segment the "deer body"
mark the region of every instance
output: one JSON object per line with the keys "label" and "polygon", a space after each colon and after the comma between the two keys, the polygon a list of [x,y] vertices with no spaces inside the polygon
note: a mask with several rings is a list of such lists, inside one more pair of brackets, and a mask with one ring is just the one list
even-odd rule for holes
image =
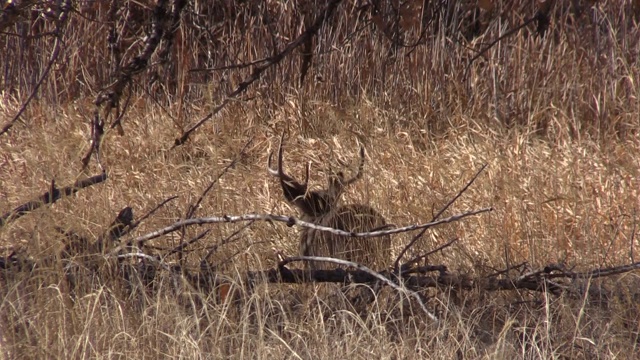
{"label": "deer body", "polygon": [[[300,210],[302,220],[319,225],[338,229],[350,232],[366,232],[383,229],[387,225],[385,219],[374,209],[368,205],[358,204],[339,205],[340,199],[345,187],[353,183],[361,177],[364,164],[364,147],[360,151],[360,162],[357,174],[349,179],[345,179],[342,173],[330,176],[327,189],[316,191],[308,191],[308,178],[311,167],[307,166],[305,183],[300,183],[284,172],[282,163],[283,151],[281,139],[278,155],[278,162],[276,170],[271,168],[271,154],[269,158],[268,170],[270,174],[279,178],[285,199]],[[299,251],[301,256],[320,256],[333,257],[356,262],[377,270],[387,265],[385,261],[389,257],[390,237],[386,236],[373,238],[358,238],[337,235],[329,232],[308,228],[303,228],[300,235]],[[332,267],[317,262],[311,262],[308,268],[317,269]]]}
{"label": "deer body", "polygon": [[[389,236],[381,238],[352,238],[314,229],[304,228],[301,233],[300,240],[300,256],[325,256],[334,257],[362,264],[371,267],[376,266],[385,266],[384,259],[384,253],[389,251],[390,243]],[[351,232],[366,232],[381,229],[386,226],[386,221],[376,210],[369,206],[358,204],[352,204],[339,207],[322,217],[314,219],[313,223],[324,226]],[[315,262],[311,268],[319,268]]]}

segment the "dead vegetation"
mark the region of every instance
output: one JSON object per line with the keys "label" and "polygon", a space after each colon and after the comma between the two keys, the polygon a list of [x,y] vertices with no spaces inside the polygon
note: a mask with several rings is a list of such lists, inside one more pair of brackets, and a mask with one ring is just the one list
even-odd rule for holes
{"label": "dead vegetation", "polygon": [[[328,1],[322,8],[310,2],[258,1],[57,2],[4,1],[0,22],[2,100],[0,115],[0,349],[2,358],[267,358],[638,358],[640,342],[636,211],[640,206],[639,4],[635,1],[509,2]],[[296,209],[282,200],[282,186],[267,174],[265,167],[282,131],[287,131],[287,173],[303,175],[308,160],[318,177],[334,174],[357,157],[358,143],[367,148],[365,171],[343,196],[343,203],[374,207],[392,228],[377,229],[391,238],[388,264],[373,269],[334,263],[309,277],[299,253],[299,232],[306,228],[365,238],[379,234],[347,234],[296,218]]]}

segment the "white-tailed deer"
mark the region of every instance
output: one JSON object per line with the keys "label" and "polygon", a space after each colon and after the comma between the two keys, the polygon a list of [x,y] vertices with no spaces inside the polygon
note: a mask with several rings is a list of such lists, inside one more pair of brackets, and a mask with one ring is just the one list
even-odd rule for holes
{"label": "white-tailed deer", "polygon": [[[284,172],[283,167],[283,150],[284,132],[278,150],[278,160],[275,170],[271,166],[273,153],[269,154],[268,167],[268,172],[279,179],[286,200],[297,207],[302,214],[301,219],[315,224],[351,232],[365,232],[382,229],[387,226],[385,219],[372,207],[362,204],[339,205],[341,195],[346,187],[352,184],[362,177],[365,158],[364,147],[360,148],[360,161],[357,173],[352,178],[346,179],[341,171],[328,177],[328,189],[316,191],[308,191],[308,184],[310,164],[307,165],[306,176],[304,183],[299,182]],[[380,270],[388,265],[390,244],[390,236],[386,236],[374,238],[358,238],[338,235],[323,231],[307,228],[303,228],[300,235],[300,256],[325,256],[343,259],[363,264],[375,270]],[[314,262],[308,268],[315,269],[331,267]]]}

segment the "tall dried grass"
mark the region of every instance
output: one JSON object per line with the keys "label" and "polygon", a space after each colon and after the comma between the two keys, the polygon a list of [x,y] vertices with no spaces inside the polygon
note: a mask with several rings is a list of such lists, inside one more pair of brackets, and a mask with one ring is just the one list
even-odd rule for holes
{"label": "tall dried grass", "polygon": [[[465,78],[465,66],[477,49],[535,11],[528,1],[496,8],[483,34],[467,42],[442,23],[430,23],[425,44],[413,49],[395,48],[375,24],[350,36],[367,17],[357,12],[353,2],[346,2],[316,40],[313,73],[302,87],[296,85],[300,59],[294,55],[275,68],[182,146],[171,150],[175,136],[214,106],[250,72],[250,67],[217,71],[191,71],[261,60],[296,36],[315,8],[301,8],[303,2],[249,1],[239,5],[228,2],[192,3],[183,18],[169,62],[155,65],[138,80],[124,123],[124,137],[108,131],[101,147],[102,162],[110,173],[108,181],[32,213],[0,229],[5,255],[14,250],[37,256],[56,255],[67,241],[56,228],[95,239],[123,206],[131,206],[138,216],[172,194],[180,196],[142,224],[137,233],[155,230],[185,215],[187,208],[251,138],[249,149],[217,184],[198,209],[197,216],[257,212],[295,214],[295,209],[281,201],[280,185],[268,177],[264,166],[282,128],[289,129],[288,163],[301,165],[289,171],[299,174],[308,159],[319,175],[339,166],[340,157],[352,158],[356,137],[368,148],[365,176],[348,194],[346,201],[369,203],[396,225],[424,222],[450,199],[483,162],[489,169],[450,210],[454,212],[490,205],[493,213],[429,231],[409,256],[421,253],[458,237],[455,247],[429,257],[430,264],[446,264],[451,270],[482,276],[525,261],[531,269],[558,262],[584,269],[634,262],[639,202],[640,37],[634,3],[602,1],[579,9],[559,3],[553,8],[551,27],[543,39],[528,28],[501,41],[471,65]],[[266,358],[561,358],[637,358],[640,335],[636,273],[589,283],[594,291],[619,288],[616,296],[595,304],[582,298],[513,291],[498,293],[428,291],[429,305],[443,321],[436,325],[405,309],[412,304],[386,293],[364,313],[354,312],[349,303],[326,298],[317,286],[265,285],[224,301],[185,286],[176,294],[176,278],[158,277],[153,293],[128,292],[98,277],[82,293],[68,290],[59,262],[34,274],[2,275],[0,306],[0,350],[2,358]],[[91,134],[88,116],[95,93],[110,82],[112,67],[106,41],[109,22],[104,22],[109,8],[100,2],[80,7],[66,26],[64,52],[20,122],[0,139],[0,213],[42,193],[53,179],[64,185],[82,176],[80,160]],[[50,41],[43,33],[53,25],[44,18],[15,22],[0,38],[3,88],[0,118],[11,118],[49,59]],[[297,231],[280,224],[253,223],[210,259],[220,273],[236,280],[241,272],[275,266],[274,248],[287,254],[297,253]],[[128,1],[117,24],[124,58],[137,54],[150,3]],[[195,268],[202,254],[237,230],[239,225],[211,226],[211,232],[185,254],[185,265]],[[152,242],[155,247],[171,248],[182,241],[176,234]],[[411,239],[409,234],[392,237],[395,254]],[[405,42],[417,39],[418,32],[406,31]],[[144,85],[156,72],[160,75],[151,88]],[[203,229],[185,229],[186,240]]]}

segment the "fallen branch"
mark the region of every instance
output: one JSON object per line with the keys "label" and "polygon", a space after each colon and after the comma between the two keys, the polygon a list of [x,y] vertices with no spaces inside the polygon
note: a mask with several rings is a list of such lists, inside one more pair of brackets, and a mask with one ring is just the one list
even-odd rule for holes
{"label": "fallen branch", "polygon": [[300,256],[298,257],[293,257],[283,260],[278,266],[279,269],[283,268],[286,264],[297,261],[312,261],[333,263],[354,268],[371,276],[397,291],[401,293],[405,293],[416,299],[416,300],[425,314],[432,320],[437,323],[438,321],[437,317],[428,310],[420,297],[417,293],[406,288],[401,287],[381,274],[374,271],[363,265],[353,262],[329,257],[307,256]]}
{"label": "fallen branch", "polygon": [[[544,267],[539,270],[515,277],[510,277],[503,271],[500,276],[473,276],[449,272],[445,265],[434,265],[415,267],[401,277],[396,277],[389,271],[376,272],[371,269],[349,261],[322,257],[290,257],[280,262],[276,268],[257,271],[248,271],[240,276],[244,285],[257,282],[298,284],[312,282],[350,284],[369,284],[380,282],[402,292],[407,292],[413,297],[418,296],[418,292],[429,288],[441,290],[448,289],[483,291],[488,292],[522,290],[552,294],[556,296],[568,295],[573,298],[583,299],[606,305],[612,299],[618,298],[622,301],[633,301],[634,297],[640,295],[633,283],[622,287],[620,281],[615,281],[609,288],[605,285],[590,285],[591,279],[619,275],[640,269],[640,262],[602,269],[594,269],[581,272],[564,271],[560,265],[552,264]],[[211,284],[221,285],[221,274],[211,268],[200,264],[197,271],[191,272],[181,265],[166,263],[163,256],[139,253],[107,255],[104,259],[112,257],[117,259],[136,258],[145,261],[146,267],[138,267],[123,263],[117,264],[128,271],[119,272],[131,277],[142,271],[155,277],[162,276],[162,270],[183,275],[193,288],[206,292],[217,291]],[[13,253],[6,257],[0,257],[0,268],[5,276],[13,272],[27,272],[27,276],[36,276],[32,269],[52,266],[52,260],[34,259]],[[320,261],[329,262],[355,269],[314,270],[288,269],[286,265],[296,261]],[[232,279],[222,281],[227,285],[231,285]],[[427,310],[428,316],[436,321],[435,317]],[[408,292],[402,285],[413,289]],[[117,281],[116,277],[104,280]],[[420,298],[419,303],[424,306],[424,301]],[[152,278],[146,282],[151,283]]]}
{"label": "fallen branch", "polygon": [[[248,214],[244,215],[215,217],[197,218],[183,220],[166,227],[128,241],[141,247],[145,242],[176,231],[185,226],[224,223],[232,223],[250,221],[274,221],[283,222],[290,226],[299,226],[332,233],[338,235],[350,237],[377,237],[396,234],[421,229],[428,228],[457,221],[467,217],[487,212],[492,211],[492,208],[485,208],[467,212],[436,221],[423,224],[417,224],[393,229],[368,232],[350,232],[319,225],[297,219],[293,217],[279,215],[265,214]],[[120,250],[120,247],[115,250]]]}
{"label": "fallen branch", "polygon": [[64,196],[69,196],[84,188],[104,182],[107,178],[107,175],[104,171],[103,173],[84,179],[76,181],[72,186],[69,186],[59,189],[55,186],[55,181],[52,181],[50,190],[36,199],[23,204],[6,213],[0,217],[0,228],[8,223],[21,217],[26,214],[47,204],[52,204]]}

